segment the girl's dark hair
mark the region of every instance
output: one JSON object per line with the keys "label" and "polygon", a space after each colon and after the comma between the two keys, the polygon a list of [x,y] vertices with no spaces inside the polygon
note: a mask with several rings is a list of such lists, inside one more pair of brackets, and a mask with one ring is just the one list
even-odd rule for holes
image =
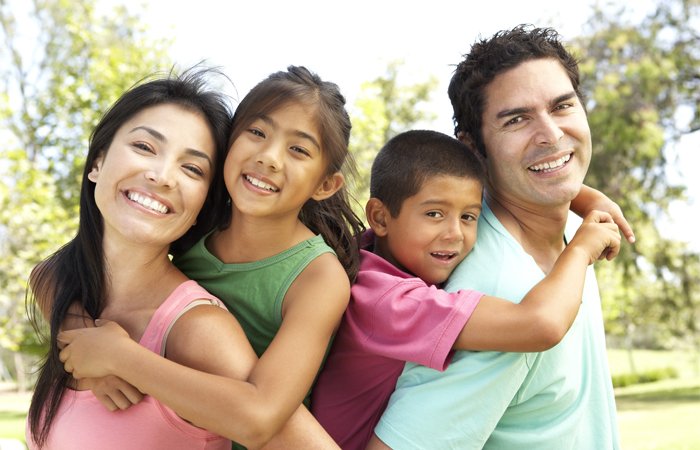
{"label": "girl's dark hair", "polygon": [[[315,111],[315,119],[321,138],[321,150],[327,164],[326,175],[342,172],[346,180],[341,189],[328,199],[317,201],[310,198],[300,210],[299,218],[314,234],[321,234],[327,244],[335,251],[351,282],[354,282],[359,270],[359,241],[354,238],[364,231],[364,224],[353,211],[349,203],[351,198],[346,188],[349,178],[356,174],[355,162],[348,148],[351,127],[351,123],[345,107],[345,100],[336,84],[323,81],[319,76],[300,66],[289,66],[286,71],[282,71],[272,74],[253,88],[241,102],[236,110],[233,121],[233,128],[229,142],[229,148],[245,129],[256,120],[273,112],[291,103],[299,103],[314,107]],[[230,221],[229,216],[220,229],[228,228]]]}
{"label": "girl's dark hair", "polygon": [[31,274],[27,302],[28,315],[37,332],[41,336],[37,303],[51,304],[50,319],[50,348],[40,369],[38,381],[31,401],[28,417],[32,439],[40,448],[44,445],[71,377],[64,369],[58,355],[57,334],[72,304],[79,304],[93,318],[99,317],[104,307],[102,297],[108,283],[102,245],[103,237],[103,219],[95,201],[95,184],[87,178],[96,160],[106,154],[117,131],[129,120],[146,108],[164,104],[172,104],[201,115],[208,123],[216,145],[213,179],[206,199],[195,226],[191,227],[186,234],[171,244],[170,252],[176,254],[185,251],[220,223],[226,213],[220,207],[225,190],[223,179],[223,167],[231,124],[231,106],[226,96],[210,88],[208,82],[210,75],[222,75],[218,70],[195,67],[179,75],[172,72],[146,78],[124,93],[102,118],[91,134],[81,187],[79,226],[76,237],[37,266]]}

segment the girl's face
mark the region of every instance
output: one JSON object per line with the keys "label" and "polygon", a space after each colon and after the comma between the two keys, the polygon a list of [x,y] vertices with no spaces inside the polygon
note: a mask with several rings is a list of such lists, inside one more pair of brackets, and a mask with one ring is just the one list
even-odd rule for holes
{"label": "girl's face", "polygon": [[172,104],[163,104],[144,109],[127,122],[117,131],[107,152],[97,159],[88,177],[95,184],[95,200],[103,216],[105,238],[117,238],[127,243],[143,245],[168,245],[183,235],[194,224],[206,198],[214,172],[215,156],[215,143],[208,124],[202,116]]}
{"label": "girl's face", "polygon": [[234,209],[251,216],[280,217],[290,215],[296,217],[304,203],[311,198],[321,200],[329,197],[343,185],[341,174],[326,176],[326,165],[321,146],[321,137],[316,125],[313,108],[300,104],[290,104],[251,123],[232,144],[224,166],[224,175],[227,188],[232,198]]}

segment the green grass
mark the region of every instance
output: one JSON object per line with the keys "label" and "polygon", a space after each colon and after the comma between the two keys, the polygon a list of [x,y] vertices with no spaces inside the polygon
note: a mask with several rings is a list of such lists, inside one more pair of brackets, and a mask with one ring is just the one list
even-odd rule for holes
{"label": "green grass", "polygon": [[700,450],[700,378],[683,378],[636,385],[615,389],[622,448],[626,450]]}

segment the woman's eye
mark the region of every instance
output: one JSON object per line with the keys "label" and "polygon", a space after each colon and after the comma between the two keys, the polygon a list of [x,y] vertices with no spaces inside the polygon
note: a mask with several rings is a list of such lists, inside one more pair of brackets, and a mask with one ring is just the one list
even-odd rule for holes
{"label": "woman's eye", "polygon": [[204,177],[204,173],[199,167],[195,166],[184,166],[185,169],[190,171],[200,177]]}
{"label": "woman's eye", "polygon": [[152,153],[154,153],[154,151],[151,147],[151,146],[145,143],[141,142],[137,142],[132,144],[135,147],[141,150],[146,151]]}

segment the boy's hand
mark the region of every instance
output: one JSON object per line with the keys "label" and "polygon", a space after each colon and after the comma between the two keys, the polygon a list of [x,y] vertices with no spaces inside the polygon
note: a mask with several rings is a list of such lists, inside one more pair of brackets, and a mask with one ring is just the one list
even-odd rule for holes
{"label": "boy's hand", "polygon": [[567,248],[579,248],[587,252],[589,259],[589,264],[593,264],[596,260],[600,260],[604,259],[611,260],[619,253],[621,238],[618,227],[614,222],[612,216],[606,212],[596,211],[592,211],[585,219]]}
{"label": "boy's hand", "polygon": [[593,211],[600,211],[608,213],[612,218],[613,222],[618,225],[619,229],[626,238],[629,243],[635,243],[635,236],[620,207],[601,192],[584,185],[579,194],[571,203],[571,210],[575,213],[584,218],[588,217]]}
{"label": "boy's hand", "polygon": [[59,345],[62,349],[58,358],[63,362],[65,371],[71,373],[75,379],[106,377],[113,374],[111,364],[118,353],[128,345],[137,343],[131,339],[127,332],[116,323],[108,320],[95,320],[96,328],[85,328],[61,332],[58,336]]}
{"label": "boy's hand", "polygon": [[140,391],[130,384],[118,377],[112,375],[102,378],[86,378],[78,381],[78,388],[81,390],[91,390],[93,394],[109,411],[125,410],[134,405],[139,403],[143,400],[144,396]]}

